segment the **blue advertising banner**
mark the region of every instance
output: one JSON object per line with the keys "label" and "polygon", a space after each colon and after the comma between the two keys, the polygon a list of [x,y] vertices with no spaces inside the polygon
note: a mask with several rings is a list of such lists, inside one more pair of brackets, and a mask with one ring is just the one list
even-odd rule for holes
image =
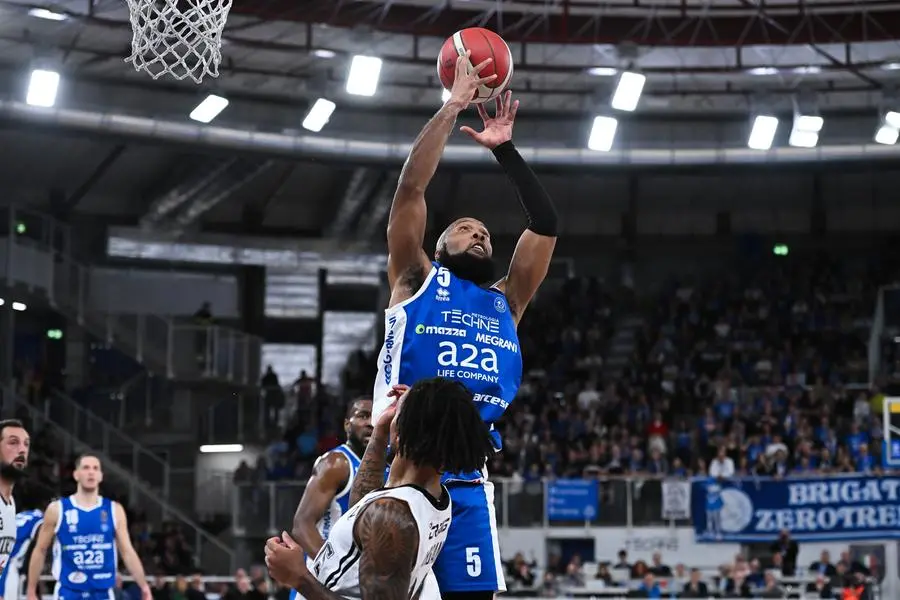
{"label": "blue advertising banner", "polygon": [[548,481],[547,496],[547,512],[549,520],[588,521],[595,519],[598,513],[599,497],[599,485],[598,480],[566,479]]}
{"label": "blue advertising banner", "polygon": [[900,477],[864,477],[841,476],[785,479],[757,478],[740,478],[720,482],[710,478],[692,480],[691,514],[697,542],[738,542],[773,541],[782,529],[789,530],[795,540],[822,541],[900,538]]}

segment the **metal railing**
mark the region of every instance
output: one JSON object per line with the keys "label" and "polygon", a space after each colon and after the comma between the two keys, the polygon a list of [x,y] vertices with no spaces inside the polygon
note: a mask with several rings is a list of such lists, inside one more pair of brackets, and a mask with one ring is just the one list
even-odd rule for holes
{"label": "metal railing", "polygon": [[114,457],[100,451],[86,441],[78,438],[72,433],[44,415],[42,411],[16,395],[10,387],[0,388],[3,393],[5,411],[13,412],[28,423],[33,430],[47,430],[61,445],[65,456],[91,451],[100,454],[109,484],[125,486],[128,491],[130,503],[142,508],[150,522],[174,521],[193,533],[194,551],[200,564],[204,571],[214,572],[233,571],[235,567],[235,555],[232,549],[215,537],[205,531],[185,513],[165,501],[160,495],[159,491],[133,475],[128,467],[116,461]]}
{"label": "metal railing", "polygon": [[[640,478],[601,478],[599,509],[593,519],[574,521],[549,521],[547,517],[547,481],[524,482],[507,479],[492,479],[494,486],[494,501],[499,527],[543,527],[547,528],[580,526],[619,527],[673,525],[689,525],[689,520],[668,520],[662,518],[662,479]],[[232,489],[232,522],[235,534],[241,536],[275,535],[291,525],[294,513],[305,488],[305,482],[275,482],[237,484]]]}
{"label": "metal railing", "polygon": [[150,314],[112,314],[102,300],[91,296],[91,269],[73,258],[70,252],[70,235],[68,227],[43,214],[10,206],[0,208],[0,281],[5,279],[8,286],[23,288],[38,298],[45,298],[52,307],[93,334],[126,353],[152,371],[174,379],[214,379],[242,384],[254,383],[260,375],[259,367],[261,339],[227,327],[215,325],[200,325],[190,320]]}
{"label": "metal railing", "polygon": [[129,484],[130,494],[134,495],[137,480],[141,480],[158,491],[163,501],[170,502],[171,477],[169,464],[165,460],[113,425],[82,407],[73,399],[54,390],[44,399],[42,408],[44,417],[70,433],[76,438],[86,443],[95,451],[102,453],[130,470]]}

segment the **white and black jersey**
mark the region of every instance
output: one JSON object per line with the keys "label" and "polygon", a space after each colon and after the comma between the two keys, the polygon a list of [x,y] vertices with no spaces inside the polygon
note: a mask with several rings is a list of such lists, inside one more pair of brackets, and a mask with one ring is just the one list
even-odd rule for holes
{"label": "white and black jersey", "polygon": [[17,533],[16,516],[16,508],[14,499],[10,498],[8,501],[0,496],[0,574],[5,569],[15,545]]}
{"label": "white and black jersey", "polygon": [[442,497],[436,500],[423,489],[412,485],[377,490],[365,496],[336,522],[328,539],[311,565],[311,571],[320,583],[333,592],[348,600],[360,600],[359,564],[362,552],[355,542],[353,532],[357,518],[368,505],[381,498],[392,498],[406,503],[417,525],[419,533],[418,552],[410,578],[409,599],[414,600],[439,600],[439,595],[432,571],[432,567],[445,542],[451,519],[451,504],[448,491],[442,487]]}

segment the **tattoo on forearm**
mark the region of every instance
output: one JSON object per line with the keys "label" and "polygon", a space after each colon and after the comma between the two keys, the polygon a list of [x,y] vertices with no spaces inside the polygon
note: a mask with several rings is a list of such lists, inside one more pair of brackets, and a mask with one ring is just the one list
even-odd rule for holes
{"label": "tattoo on forearm", "polygon": [[350,497],[350,506],[354,505],[366,495],[384,486],[384,479],[388,441],[386,437],[373,432],[353,481]]}
{"label": "tattoo on forearm", "polygon": [[412,572],[418,551],[419,534],[417,525],[406,503],[392,498],[384,498],[375,501],[364,509],[357,521],[354,529],[355,539],[362,552],[359,570],[360,589],[365,600],[405,600],[409,598]]}

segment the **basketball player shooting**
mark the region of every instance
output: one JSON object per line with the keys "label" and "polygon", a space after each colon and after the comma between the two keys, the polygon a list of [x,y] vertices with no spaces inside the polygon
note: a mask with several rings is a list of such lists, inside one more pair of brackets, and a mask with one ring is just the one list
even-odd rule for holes
{"label": "basketball player shooting", "polygon": [[[478,75],[491,59],[471,68],[467,55],[459,57],[449,100],[426,125],[415,141],[400,176],[389,219],[387,237],[389,251],[388,268],[391,296],[386,315],[385,341],[380,354],[374,393],[374,420],[390,402],[388,395],[392,386],[437,376],[459,380],[471,390],[483,421],[492,428],[515,397],[521,381],[522,361],[516,329],[526,308],[546,275],[556,242],[557,214],[551,199],[511,141],[518,105],[509,92],[498,98],[493,116],[482,106],[477,107],[484,126],[480,132],[465,126],[460,130],[492,152],[516,190],[527,221],[504,278],[495,279],[491,237],[484,223],[470,216],[455,220],[440,234],[432,262],[423,249],[427,209],[425,194],[459,114],[468,106],[478,87],[495,79]],[[453,501],[453,520],[446,544],[434,568],[444,600],[456,598],[491,599],[495,591],[505,591],[493,501],[493,488],[482,469],[484,462],[477,470],[449,473],[444,477]],[[492,430],[495,449],[501,449],[500,435]]]}
{"label": "basketball player shooting", "polygon": [[17,535],[16,518],[16,508],[13,496],[14,485],[25,476],[25,470],[28,464],[30,445],[30,438],[21,421],[13,419],[0,421],[0,499],[2,503],[0,507],[0,572],[5,571],[15,544]]}
{"label": "basketball player shooting", "polygon": [[140,560],[130,540],[126,514],[121,504],[99,495],[99,488],[103,475],[100,459],[96,455],[86,454],[77,458],[73,475],[77,485],[75,494],[59,499],[48,506],[29,564],[27,584],[27,600],[38,600],[38,583],[44,567],[47,551],[54,542],[53,576],[57,583],[54,596],[55,600],[110,600],[115,586],[119,554],[141,591],[141,600],[152,600],[152,595]]}
{"label": "basketball player shooting", "polygon": [[295,590],[307,600],[362,599],[407,600],[433,600],[438,597],[436,586],[429,591],[429,583],[433,584],[432,566],[444,545],[451,520],[450,494],[441,482],[441,473],[445,468],[454,471],[472,471],[483,465],[484,457],[492,448],[492,440],[472,399],[472,395],[461,383],[442,378],[431,378],[419,382],[383,411],[366,451],[382,457],[380,465],[370,459],[365,463],[383,479],[384,465],[383,458],[389,441],[395,451],[388,479],[383,488],[366,495],[338,520],[309,570],[304,562],[301,549],[287,533],[268,540],[265,547],[266,561],[271,576],[278,582]]}

